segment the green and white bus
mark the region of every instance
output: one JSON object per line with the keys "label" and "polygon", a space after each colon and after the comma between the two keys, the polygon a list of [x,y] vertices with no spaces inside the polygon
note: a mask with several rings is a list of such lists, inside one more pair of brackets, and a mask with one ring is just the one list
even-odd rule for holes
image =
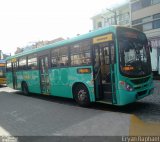
{"label": "green and white bus", "polygon": [[107,103],[115,105],[125,105],[136,101],[153,93],[153,81],[151,70],[150,52],[151,48],[148,44],[145,34],[135,29],[118,26],[112,26],[94,31],[74,38],[61,41],[52,44],[46,45],[44,47],[31,50],[7,58],[7,85],[12,88],[23,91],[26,95],[30,93],[43,94],[62,97],[71,98],[75,99],[78,104],[82,106],[87,106],[92,102],[98,102]]}

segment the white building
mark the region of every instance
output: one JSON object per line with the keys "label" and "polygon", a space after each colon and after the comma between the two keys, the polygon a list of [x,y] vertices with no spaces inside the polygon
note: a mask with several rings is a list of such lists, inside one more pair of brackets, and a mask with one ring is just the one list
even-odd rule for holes
{"label": "white building", "polygon": [[150,39],[152,46],[151,60],[152,64],[152,71],[153,71],[160,74],[160,0],[132,0],[130,1],[131,7],[131,16],[132,26],[142,31],[147,35],[148,39]]}
{"label": "white building", "polygon": [[93,30],[95,30],[106,26],[113,25],[117,25],[130,26],[130,8],[129,3],[125,3],[127,4],[124,4],[120,6],[113,9],[106,9],[106,11],[96,15],[91,18],[93,22]]}

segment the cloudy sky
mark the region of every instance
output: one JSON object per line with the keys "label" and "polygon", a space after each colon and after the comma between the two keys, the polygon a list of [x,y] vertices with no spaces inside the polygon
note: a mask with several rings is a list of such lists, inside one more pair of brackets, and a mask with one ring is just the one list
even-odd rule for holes
{"label": "cloudy sky", "polygon": [[73,37],[78,34],[82,34],[87,32],[92,29],[92,24],[91,17],[99,13],[106,8],[111,8],[127,1],[128,0],[4,0],[0,2],[0,49],[5,53],[14,53],[17,47],[21,47],[26,45],[29,43],[41,40],[50,40],[54,39],[58,37],[64,37],[62,38]]}

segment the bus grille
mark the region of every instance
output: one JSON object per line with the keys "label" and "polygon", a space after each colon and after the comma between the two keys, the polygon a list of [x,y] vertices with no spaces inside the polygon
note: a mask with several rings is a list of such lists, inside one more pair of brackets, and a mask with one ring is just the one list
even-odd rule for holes
{"label": "bus grille", "polygon": [[146,94],[147,92],[147,90],[143,90],[145,91],[138,92],[138,96],[142,96]]}
{"label": "bus grille", "polygon": [[131,82],[137,85],[140,84],[147,82],[150,78],[151,77],[145,77],[147,78],[137,79],[131,80]]}

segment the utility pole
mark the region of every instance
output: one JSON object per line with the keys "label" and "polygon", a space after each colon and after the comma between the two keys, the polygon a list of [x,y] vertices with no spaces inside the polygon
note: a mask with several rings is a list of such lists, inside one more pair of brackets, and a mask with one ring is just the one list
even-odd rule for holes
{"label": "utility pole", "polygon": [[115,26],[116,24],[117,26],[117,15],[116,10],[112,10],[107,8],[105,9],[113,13],[114,15]]}

